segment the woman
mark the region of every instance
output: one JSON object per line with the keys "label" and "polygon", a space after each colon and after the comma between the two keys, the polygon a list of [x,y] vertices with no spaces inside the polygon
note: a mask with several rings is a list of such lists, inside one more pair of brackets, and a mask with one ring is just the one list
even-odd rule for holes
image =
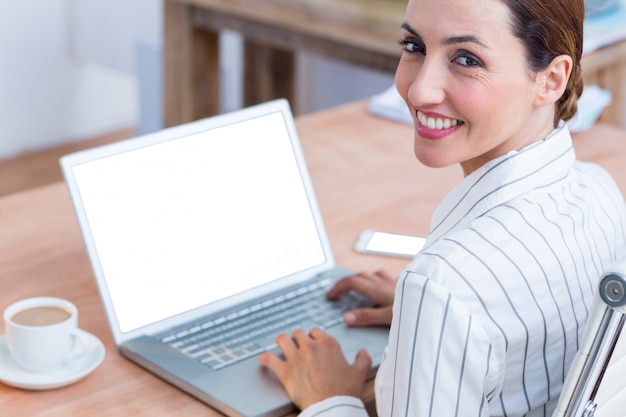
{"label": "woman", "polygon": [[[576,351],[601,272],[626,254],[624,199],[607,173],[597,166],[576,161],[569,132],[562,121],[573,117],[582,87],[580,63],[582,44],[583,0],[409,0],[402,29],[402,57],[396,72],[396,86],[415,118],[414,152],[419,162],[434,168],[459,163],[466,177],[443,201],[434,212],[427,244],[395,281],[383,273],[362,274],[342,280],[329,294],[332,299],[353,288],[369,297],[382,307],[346,313],[346,323],[353,325],[391,323],[389,344],[375,382],[378,416],[551,416],[567,371]],[[300,331],[276,339],[285,359],[266,352],[259,361],[275,372],[304,416],[367,415],[359,399],[370,360],[363,350],[349,365],[334,340],[318,328],[308,334]]]}

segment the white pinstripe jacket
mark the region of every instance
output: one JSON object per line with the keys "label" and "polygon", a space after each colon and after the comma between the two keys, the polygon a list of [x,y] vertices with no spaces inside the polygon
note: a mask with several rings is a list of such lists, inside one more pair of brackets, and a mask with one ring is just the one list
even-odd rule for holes
{"label": "white pinstripe jacket", "polygon": [[[565,376],[578,347],[596,286],[603,271],[626,254],[626,213],[624,199],[615,183],[603,169],[593,164],[576,161],[568,127],[560,127],[544,140],[490,162],[463,180],[440,204],[434,213],[426,246],[411,262],[399,278],[394,305],[394,314],[387,353],[375,380],[378,416],[551,416]],[[347,397],[335,397],[307,408],[300,416],[367,416],[359,399]]]}

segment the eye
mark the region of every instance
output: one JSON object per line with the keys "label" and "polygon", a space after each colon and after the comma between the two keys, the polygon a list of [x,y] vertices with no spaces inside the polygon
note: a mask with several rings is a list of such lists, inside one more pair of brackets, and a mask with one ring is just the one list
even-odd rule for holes
{"label": "eye", "polygon": [[477,58],[471,55],[461,55],[454,58],[453,62],[461,66],[470,68],[474,68],[483,67],[483,63]]}
{"label": "eye", "polygon": [[411,54],[417,54],[415,53],[425,54],[425,47],[424,47],[420,44],[414,41],[407,39],[402,39],[397,42],[401,45],[403,51],[408,53]]}

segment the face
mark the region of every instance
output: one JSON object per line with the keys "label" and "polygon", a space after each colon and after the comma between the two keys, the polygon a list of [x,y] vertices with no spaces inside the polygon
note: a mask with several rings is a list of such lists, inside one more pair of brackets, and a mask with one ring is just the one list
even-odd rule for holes
{"label": "face", "polygon": [[416,157],[426,166],[439,167],[460,163],[466,176],[490,160],[546,137],[553,128],[554,107],[537,105],[543,78],[531,72],[526,63],[524,45],[511,31],[509,10],[500,0],[409,0],[402,30],[403,55],[396,71],[396,87],[408,105],[414,119],[415,133],[414,149]]}

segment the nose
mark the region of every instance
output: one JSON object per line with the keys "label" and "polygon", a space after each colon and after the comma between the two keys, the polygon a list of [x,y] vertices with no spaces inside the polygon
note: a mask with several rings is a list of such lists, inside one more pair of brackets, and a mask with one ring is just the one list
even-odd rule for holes
{"label": "nose", "polygon": [[445,67],[438,65],[436,59],[429,59],[428,55],[419,63],[412,63],[412,69],[410,69],[407,97],[414,106],[425,107],[442,103],[446,97],[445,88]]}

